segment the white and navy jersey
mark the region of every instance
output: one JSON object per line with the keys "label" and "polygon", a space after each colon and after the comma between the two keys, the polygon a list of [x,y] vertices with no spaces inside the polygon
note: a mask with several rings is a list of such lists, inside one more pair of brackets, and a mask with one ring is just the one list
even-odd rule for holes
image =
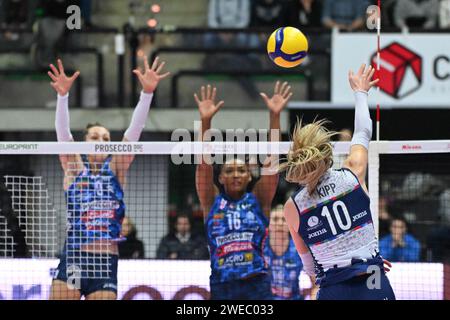
{"label": "white and navy jersey", "polygon": [[311,196],[306,188],[299,189],[292,197],[300,215],[300,226],[298,232],[311,253],[315,263],[315,271],[318,284],[331,284],[346,280],[358,274],[367,273],[367,266],[377,264],[382,266],[382,260],[378,253],[378,244],[373,224],[370,208],[370,201],[355,175],[349,169],[329,169],[320,180],[314,192]]}

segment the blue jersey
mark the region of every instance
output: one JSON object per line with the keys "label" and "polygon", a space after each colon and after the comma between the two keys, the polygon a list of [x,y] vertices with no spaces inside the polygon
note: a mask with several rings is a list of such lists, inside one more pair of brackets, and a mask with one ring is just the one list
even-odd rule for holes
{"label": "blue jersey", "polygon": [[111,155],[106,159],[99,171],[94,174],[91,170],[87,157],[83,155],[82,157],[84,168],[82,172],[76,177],[65,193],[66,197],[68,213],[68,228],[67,249],[75,249],[80,247],[80,245],[87,244],[99,240],[120,240],[121,224],[125,214],[125,205],[123,199],[124,194],[120,184],[117,178],[110,168]]}
{"label": "blue jersey", "polygon": [[302,300],[303,298],[300,293],[299,280],[300,273],[303,267],[302,263],[292,239],[290,241],[287,249],[282,256],[277,256],[270,245],[269,238],[264,251],[266,262],[268,263],[271,277],[271,285],[273,297],[276,300]]}
{"label": "blue jersey", "polygon": [[361,186],[356,176],[349,169],[333,170],[329,169],[320,180],[311,196],[305,188],[296,192],[292,197],[299,213],[300,223],[299,233],[314,259],[317,284],[324,286],[344,281],[360,274],[369,273],[368,265],[378,265],[382,268],[383,263],[378,251],[378,242],[376,237],[371,214],[369,198]]}
{"label": "blue jersey", "polygon": [[224,194],[220,194],[216,197],[206,220],[208,244],[210,249],[212,273],[210,279],[211,283],[220,283],[244,278],[258,274],[267,273],[267,267],[263,255],[263,250],[267,234],[268,220],[261,209],[256,197],[251,193],[247,193],[239,200],[232,200]]}

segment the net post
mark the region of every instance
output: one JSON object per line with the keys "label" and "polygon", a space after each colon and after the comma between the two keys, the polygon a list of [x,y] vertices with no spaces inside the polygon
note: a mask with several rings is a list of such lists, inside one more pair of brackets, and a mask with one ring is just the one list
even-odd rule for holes
{"label": "net post", "polygon": [[379,208],[378,204],[379,200],[379,173],[380,163],[379,156],[380,152],[379,147],[379,143],[371,141],[369,149],[368,174],[368,180],[369,184],[368,187],[370,198],[370,207],[372,215],[376,237],[379,238]]}

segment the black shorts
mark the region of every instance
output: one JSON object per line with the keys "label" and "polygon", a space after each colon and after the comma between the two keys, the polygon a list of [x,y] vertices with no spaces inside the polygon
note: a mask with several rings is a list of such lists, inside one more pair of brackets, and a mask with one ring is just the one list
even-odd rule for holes
{"label": "black shorts", "polygon": [[118,260],[118,255],[110,254],[104,254],[85,252],[72,253],[69,257],[65,254],[62,255],[54,277],[54,279],[60,280],[65,282],[72,288],[78,289],[82,295],[86,296],[97,291],[111,291],[117,294],[117,282]]}

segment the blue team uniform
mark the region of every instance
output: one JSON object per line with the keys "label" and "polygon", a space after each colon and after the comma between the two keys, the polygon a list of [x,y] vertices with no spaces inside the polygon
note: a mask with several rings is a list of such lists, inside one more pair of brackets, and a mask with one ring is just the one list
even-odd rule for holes
{"label": "blue team uniform", "polygon": [[216,197],[206,220],[208,242],[211,258],[211,268],[212,272],[210,277],[211,299],[270,299],[270,279],[267,274],[268,270],[263,255],[264,246],[267,235],[268,220],[261,209],[256,197],[251,193],[245,193],[241,199],[235,201],[222,193]]}
{"label": "blue team uniform", "polygon": [[117,292],[117,274],[118,256],[110,253],[98,253],[81,251],[81,246],[100,240],[117,241],[123,240],[120,236],[122,221],[125,215],[124,193],[118,180],[110,168],[110,162],[113,156],[108,156],[98,173],[92,173],[86,156],[82,155],[84,168],[65,192],[67,205],[68,223],[67,237],[55,278],[60,280],[75,283],[79,277],[78,287],[84,296],[99,290],[105,290]]}
{"label": "blue team uniform", "polygon": [[[314,260],[315,266],[316,282],[320,287],[317,299],[395,299],[395,296],[384,271],[382,258],[379,253],[378,244],[373,225],[369,198],[361,186],[356,176],[348,169],[334,170],[330,169],[321,179],[312,195],[304,188],[299,189],[292,197],[299,213],[300,223],[299,234],[308,248]],[[381,289],[370,289],[367,284],[368,279],[375,269],[379,270]]]}
{"label": "blue team uniform", "polygon": [[302,262],[299,256],[294,243],[291,238],[288,247],[284,254],[280,256],[276,255],[273,250],[268,239],[264,252],[266,260],[269,266],[271,278],[271,285],[273,298],[276,300],[303,300],[303,296],[300,294],[299,279],[300,273],[303,267]]}

